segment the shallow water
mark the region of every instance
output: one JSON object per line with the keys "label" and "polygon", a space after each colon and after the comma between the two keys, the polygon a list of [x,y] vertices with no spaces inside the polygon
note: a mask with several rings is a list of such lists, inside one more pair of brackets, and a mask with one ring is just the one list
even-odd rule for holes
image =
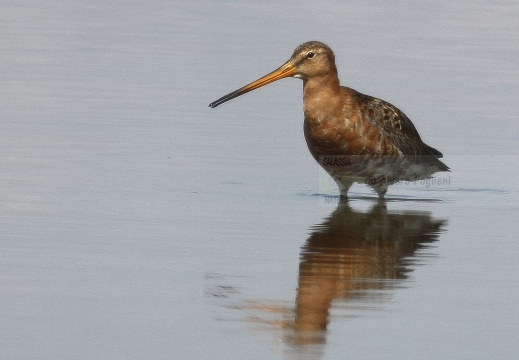
{"label": "shallow water", "polygon": [[[519,6],[514,2],[433,1],[426,3],[286,3],[267,6],[255,3],[79,2],[6,2],[0,15],[1,117],[0,140],[0,354],[7,359],[143,359],[198,358],[263,359],[267,358],[448,359],[509,359],[517,357],[519,329],[517,260],[519,256],[518,116],[519,76]],[[213,109],[206,107],[211,101],[271,71],[287,59],[298,44],[316,38],[333,47],[343,84],[394,103],[411,118],[426,142],[442,151],[452,172],[439,174],[434,182],[401,183],[389,188],[386,202],[381,204],[367,187],[354,184],[348,204],[339,204],[336,189],[310,156],[302,135],[301,81],[284,80]]]}

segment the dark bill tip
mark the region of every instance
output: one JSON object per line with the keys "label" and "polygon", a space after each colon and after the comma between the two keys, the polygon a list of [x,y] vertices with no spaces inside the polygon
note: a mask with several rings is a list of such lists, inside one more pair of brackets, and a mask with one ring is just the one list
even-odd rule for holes
{"label": "dark bill tip", "polygon": [[243,87],[242,89],[237,90],[226,95],[220,98],[215,101],[211,102],[209,105],[210,108],[214,108],[225,102],[230,100],[241,95],[246,92],[249,92],[247,91],[243,91]]}

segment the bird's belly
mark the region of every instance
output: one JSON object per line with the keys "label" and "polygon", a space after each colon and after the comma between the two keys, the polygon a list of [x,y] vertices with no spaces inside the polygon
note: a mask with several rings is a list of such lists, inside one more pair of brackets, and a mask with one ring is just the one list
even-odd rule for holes
{"label": "bird's belly", "polygon": [[337,181],[344,183],[352,183],[354,182],[370,184],[383,184],[390,185],[402,181],[415,181],[429,178],[436,172],[441,170],[438,167],[423,160],[423,157],[411,155],[397,155],[391,156],[387,155],[323,155],[318,157],[318,162],[329,175]]}

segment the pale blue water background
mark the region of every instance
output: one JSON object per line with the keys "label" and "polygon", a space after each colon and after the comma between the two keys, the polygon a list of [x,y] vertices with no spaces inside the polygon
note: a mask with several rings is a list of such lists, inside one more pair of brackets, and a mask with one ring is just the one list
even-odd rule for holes
{"label": "pale blue water background", "polygon": [[[12,1],[2,3],[0,22],[0,355],[1,359],[341,359],[513,359],[519,356],[519,266],[519,151],[519,20],[518,1],[338,2],[286,2],[274,5],[255,2],[67,1]],[[394,103],[411,117],[426,142],[442,151],[451,170],[442,185],[402,184],[388,190],[387,214],[378,215],[375,198],[367,187],[353,186],[352,199],[337,226],[326,219],[336,211],[331,189],[306,148],[302,132],[301,81],[286,79],[211,110],[208,103],[276,68],[288,58],[295,47],[306,40],[321,40],[334,48],[342,84]],[[326,264],[314,239],[358,235],[357,239],[387,241],[398,237],[415,245],[395,256],[395,249],[369,257],[373,248],[363,242],[353,249],[331,248],[324,258],[332,259],[324,280],[311,277],[313,267]],[[326,328],[306,342],[297,329],[298,295],[309,284],[317,301],[330,294]],[[337,289],[321,290],[328,280]]]}

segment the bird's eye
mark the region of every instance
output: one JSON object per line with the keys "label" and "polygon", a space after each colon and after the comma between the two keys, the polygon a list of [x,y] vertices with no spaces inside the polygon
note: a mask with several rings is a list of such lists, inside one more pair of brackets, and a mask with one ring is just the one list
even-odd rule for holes
{"label": "bird's eye", "polygon": [[311,51],[307,53],[306,57],[309,59],[313,58],[315,55],[315,53]]}

